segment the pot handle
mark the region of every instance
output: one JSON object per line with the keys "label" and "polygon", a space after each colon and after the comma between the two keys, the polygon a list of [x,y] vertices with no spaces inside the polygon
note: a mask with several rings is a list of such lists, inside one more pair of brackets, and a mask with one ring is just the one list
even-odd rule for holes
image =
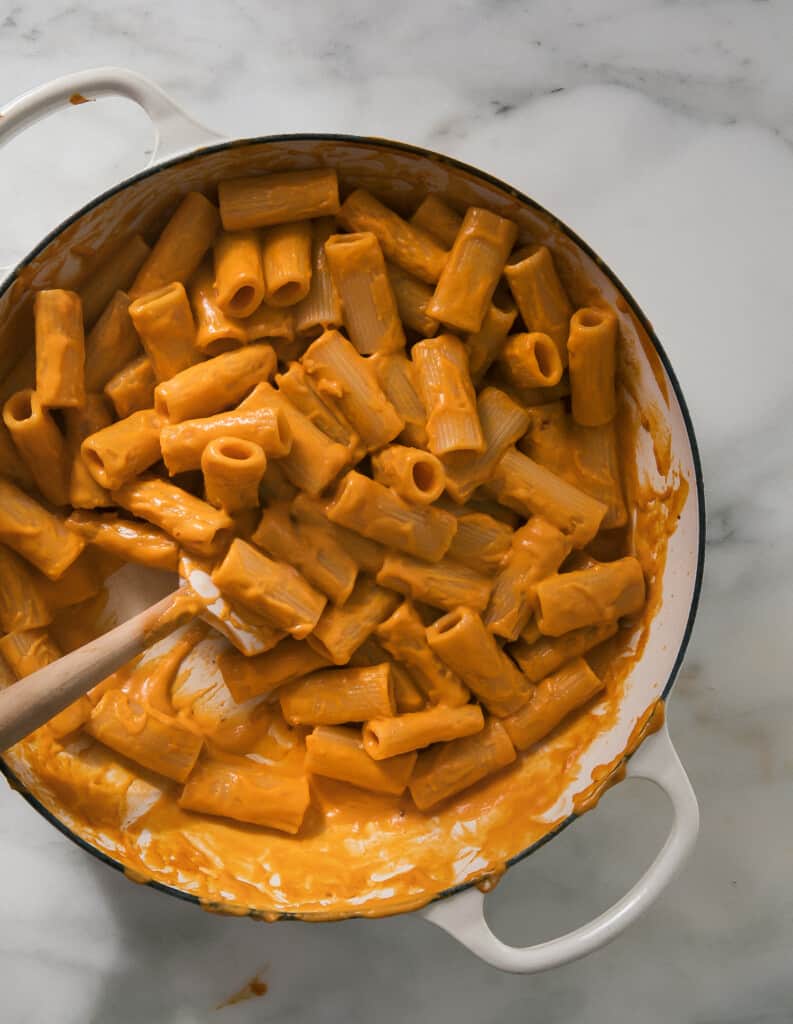
{"label": "pot handle", "polygon": [[60,108],[107,96],[120,96],[129,98],[142,107],[151,120],[155,134],[153,150],[148,166],[190,149],[223,141],[222,137],[194,121],[155,84],[140,74],[124,68],[110,66],[86,70],[66,75],[32,89],[13,100],[0,110],[0,146],[45,115]]}
{"label": "pot handle", "polygon": [[627,764],[626,777],[649,779],[663,789],[672,804],[674,819],[671,830],[661,851],[642,877],[625,896],[594,920],[563,936],[532,946],[517,948],[503,943],[491,931],[484,917],[484,894],[475,887],[429,905],[422,913],[426,919],[446,931],[486,963],[505,971],[529,974],[565,964],[586,955],[615,938],[649,908],[677,872],[693,848],[699,830],[699,811],[696,796],[664,725],[661,730],[647,738]]}

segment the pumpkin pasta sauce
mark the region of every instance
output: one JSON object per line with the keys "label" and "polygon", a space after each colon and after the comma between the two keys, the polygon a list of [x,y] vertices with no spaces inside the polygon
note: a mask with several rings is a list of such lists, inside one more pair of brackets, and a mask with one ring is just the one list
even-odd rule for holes
{"label": "pumpkin pasta sauce", "polygon": [[[7,759],[24,784],[69,828],[122,865],[131,879],[171,885],[196,897],[207,910],[275,919],[285,913],[312,919],[384,915],[422,906],[445,889],[472,880],[491,888],[510,859],[554,829],[573,810],[582,814],[622,775],[624,759],[659,719],[655,701],[637,721],[625,750],[596,771],[572,806],[556,812],[560,797],[579,776],[581,759],[594,740],[615,724],[626,678],[644,650],[653,616],[660,606],[666,546],[687,496],[688,485],[656,455],[664,450],[653,437],[657,470],[666,469],[662,486],[650,483],[636,465],[636,438],[653,424],[632,402],[629,384],[621,393],[620,408],[624,485],[634,527],[599,537],[593,546],[602,558],[633,552],[640,559],[648,583],[647,602],[639,617],[586,657],[607,685],[600,699],[563,723],[552,735],[506,768],[428,813],[418,812],[408,795],[390,798],[315,775],[311,780],[312,802],[298,836],[181,810],[176,801],[180,788],[99,745],[81,733],[58,741],[46,725],[14,749]],[[302,775],[306,730],[287,726],[277,705],[262,700],[252,715],[221,722],[202,706],[205,691],[186,692],[180,687],[186,655],[207,636],[206,626],[186,626],[172,650],[136,659],[92,691],[93,703],[110,688],[119,688],[154,713],[166,711],[189,728],[203,733],[214,760],[238,762],[244,753],[286,775]],[[81,606],[80,625],[67,647],[87,639],[87,621],[101,622],[102,596]]]}
{"label": "pumpkin pasta sauce", "polygon": [[[653,616],[660,606],[666,546],[687,497],[688,484],[672,466],[669,433],[660,408],[638,403],[638,370],[621,347],[620,439],[626,501],[634,516],[634,528],[596,539],[591,551],[597,558],[634,553],[643,566],[648,585],[646,606],[635,622],[586,658],[607,684],[603,695],[506,768],[426,814],[417,811],[409,797],[378,796],[320,776],[311,778],[312,802],[299,836],[183,811],[176,802],[180,787],[108,750],[83,733],[57,740],[46,725],[5,755],[19,782],[68,828],[123,866],[128,877],[139,882],[155,881],[194,895],[208,911],[276,918],[286,913],[313,919],[384,915],[422,906],[445,889],[471,880],[490,888],[512,857],[555,829],[571,808],[553,814],[561,796],[578,777],[582,758],[594,740],[616,723],[626,680],[644,650]],[[178,697],[181,668],[165,654],[148,658],[146,673],[135,676],[142,658],[123,668],[91,693],[94,701],[111,688],[168,702],[180,721],[204,733],[209,730],[213,758],[235,760],[244,749],[288,774],[302,772],[305,730],[289,728],[276,707],[264,703],[246,723],[214,725],[201,709],[201,692]],[[574,800],[572,810],[583,814],[623,772],[624,758],[661,719],[663,705],[653,702],[637,720],[624,751],[592,772],[591,781]],[[537,217],[537,240],[552,243],[563,283],[576,307],[599,299],[597,288],[579,268],[579,255],[573,244]],[[108,627],[103,615],[107,595],[101,594],[59,616],[51,629],[62,650],[74,649]],[[650,365],[664,404],[668,404],[665,380],[655,350],[619,295],[615,304],[621,316],[630,320]],[[30,322],[28,295],[36,270],[28,266],[14,283],[11,325]],[[659,482],[648,480],[636,465],[637,437],[643,433],[651,440]],[[22,359],[3,386],[8,393],[31,383],[32,359]],[[80,225],[74,225],[53,244],[68,253]],[[15,354],[30,337],[4,329],[2,342],[13,337]],[[387,157],[378,151],[372,175],[380,182]],[[3,369],[8,365],[11,345],[1,345]]]}

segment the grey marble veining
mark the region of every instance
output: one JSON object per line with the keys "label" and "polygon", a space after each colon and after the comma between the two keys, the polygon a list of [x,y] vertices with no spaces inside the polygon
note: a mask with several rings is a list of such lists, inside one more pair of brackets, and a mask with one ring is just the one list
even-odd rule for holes
{"label": "grey marble veining", "polygon": [[[0,7],[0,96],[4,99],[65,71],[103,64],[123,64],[153,77],[198,119],[232,136],[308,129],[373,133],[427,145],[465,159],[517,185],[565,219],[611,264],[651,317],[681,379],[699,435],[708,487],[709,560],[698,625],[670,710],[672,733],[702,803],[702,835],[690,863],[650,913],[617,942],[579,963],[533,979],[499,975],[415,917],[364,923],[268,926],[214,917],[134,885],[82,854],[8,791],[0,791],[0,1020],[5,1024],[260,1022],[414,1021],[684,1024],[785,1024],[793,1019],[793,827],[789,811],[793,783],[791,665],[793,661],[793,440],[790,429],[790,239],[793,235],[793,6],[785,2],[667,2],[660,0],[367,2],[206,4],[36,1]],[[638,782],[615,788],[596,811],[507,875],[488,902],[491,923],[506,940],[523,943],[545,939],[589,918],[617,898],[652,859],[668,826],[668,810],[658,792]],[[82,106],[36,127],[0,153],[0,265],[30,246],[76,205],[142,164],[151,140],[145,117],[122,101]],[[271,988],[265,997],[220,1011],[213,1008],[260,970]]]}

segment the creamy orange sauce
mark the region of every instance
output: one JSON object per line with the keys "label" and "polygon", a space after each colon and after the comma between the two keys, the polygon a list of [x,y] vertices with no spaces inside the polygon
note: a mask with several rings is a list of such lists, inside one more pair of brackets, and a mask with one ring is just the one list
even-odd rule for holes
{"label": "creamy orange sauce", "polygon": [[[137,882],[156,881],[191,894],[210,912],[245,914],[271,920],[288,913],[315,920],[357,915],[376,916],[420,907],[451,886],[473,881],[486,891],[497,883],[510,860],[561,824],[572,810],[560,797],[578,782],[583,759],[595,739],[611,730],[617,720],[627,678],[644,651],[653,618],[661,604],[666,544],[688,495],[688,482],[676,472],[663,405],[669,403],[666,382],[654,351],[635,324],[663,401],[657,407],[641,401],[636,362],[623,350],[619,376],[619,420],[626,499],[634,519],[629,527],[598,536],[588,550],[597,558],[634,554],[643,567],[648,589],[646,607],[613,638],[586,657],[605,683],[605,694],[503,770],[427,813],[418,811],[408,795],[387,797],[314,775],[311,779],[312,802],[298,836],[185,811],[176,803],[179,787],[98,745],[82,733],[58,740],[46,726],[17,747],[7,759],[25,786],[81,837],[123,865],[126,876]],[[147,714],[168,716],[203,737],[214,759],[232,763],[247,753],[276,766],[285,776],[303,773],[305,729],[288,727],[277,706],[261,696],[253,713],[240,718],[215,713],[212,701],[220,692],[211,674],[205,690],[190,691],[184,666],[205,637],[204,627],[188,627],[172,650],[126,667],[90,695],[94,701],[116,687],[134,699]],[[624,759],[662,719],[664,705],[655,703],[638,718],[625,749],[596,770],[572,803],[574,813],[587,812],[624,773]],[[59,646],[68,651],[101,630],[105,598],[102,594],[57,624]],[[599,299],[598,291],[578,270],[572,243],[553,237],[561,252],[560,276],[576,306]],[[638,467],[635,448],[640,434],[651,442],[658,479],[651,481]],[[13,313],[26,310],[23,293],[42,270],[34,265],[14,284]],[[91,236],[74,225],[59,242],[66,268],[69,241],[90,253]],[[382,178],[385,156],[356,173],[362,185]],[[200,608],[187,591],[171,614],[193,616]],[[138,228],[143,200],[131,205],[120,227]],[[266,985],[256,978],[243,991],[258,996]],[[232,670],[233,654],[219,667],[219,679]],[[96,252],[103,252],[102,232],[97,232]],[[30,373],[23,360],[17,375]],[[239,994],[222,1006],[251,996]]]}

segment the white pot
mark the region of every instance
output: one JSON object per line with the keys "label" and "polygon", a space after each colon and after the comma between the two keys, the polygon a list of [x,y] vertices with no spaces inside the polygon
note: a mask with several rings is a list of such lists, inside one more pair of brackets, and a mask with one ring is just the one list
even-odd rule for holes
{"label": "white pot", "polygon": [[[597,736],[581,761],[580,772],[561,795],[547,833],[510,857],[509,864],[527,855],[573,821],[576,797],[590,789],[597,766],[610,765],[630,776],[650,779],[665,791],[674,809],[674,823],[665,844],[648,871],[621,900],[590,923],[550,942],[522,949],[505,945],[492,934],[483,916],[484,895],[463,872],[459,886],[440,894],[419,912],[492,965],[508,971],[531,973],[567,962],[591,952],[619,934],[657,898],[692,849],[698,830],[697,802],[665,727],[647,737],[635,754],[636,728],[659,701],[667,699],[682,661],[694,619],[703,566],[704,538],[703,486],[693,429],[680,388],[665,354],[642,313],[614,275],[576,235],[519,192],[475,169],[427,151],[396,143],[339,136],[295,135],[229,142],[190,119],[158,87],[135,73],[115,67],[68,75],[19,97],[0,112],[0,144],[77,94],[90,98],[121,94],[144,107],[156,129],[156,142],[149,168],[98,197],[56,229],[0,283],[0,324],[25,304],[32,288],[69,286],[81,269],[73,251],[82,244],[98,247],[123,225],[124,233],[146,226],[155,210],[171,205],[176,195],[233,174],[314,166],[318,159],[340,165],[347,176],[363,186],[389,179],[395,198],[451,190],[463,202],[477,202],[510,216],[538,236],[553,234],[586,269],[612,303],[623,295],[622,333],[639,369],[639,399],[661,412],[669,432],[674,466],[690,485],[690,494],[669,545],[663,580],[663,601],[654,619],[646,648],[627,680],[619,712],[611,728]],[[114,860],[75,832],[29,789],[37,788],[22,764],[11,756],[2,769],[18,783],[21,775],[25,798],[68,836],[112,864]],[[655,372],[639,337],[643,332],[655,354]],[[353,915],[353,907],[343,907],[342,914]]]}

